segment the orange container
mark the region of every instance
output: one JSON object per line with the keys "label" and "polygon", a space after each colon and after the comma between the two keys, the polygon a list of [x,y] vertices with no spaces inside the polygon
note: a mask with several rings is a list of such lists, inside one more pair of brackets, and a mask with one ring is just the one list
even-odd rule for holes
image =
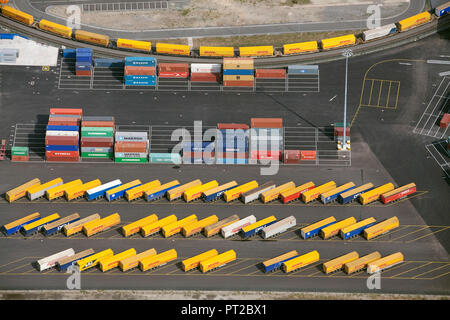
{"label": "orange container", "polygon": [[223,84],[224,87],[253,87],[254,83],[253,81],[243,81],[236,80],[232,81],[224,81]]}
{"label": "orange container", "polygon": [[112,121],[82,121],[82,127],[113,127],[114,129],[114,122]]}
{"label": "orange container", "polygon": [[254,128],[282,128],[283,126],[283,119],[281,118],[251,118],[251,127]]}
{"label": "orange container", "polygon": [[115,145],[115,152],[128,152],[145,153],[147,150],[147,142],[116,142]]}
{"label": "orange container", "polygon": [[124,70],[124,74],[127,75],[155,75],[156,70],[155,67],[134,66],[125,66]]}
{"label": "orange container", "polygon": [[301,160],[316,160],[316,151],[301,151],[300,156]]}

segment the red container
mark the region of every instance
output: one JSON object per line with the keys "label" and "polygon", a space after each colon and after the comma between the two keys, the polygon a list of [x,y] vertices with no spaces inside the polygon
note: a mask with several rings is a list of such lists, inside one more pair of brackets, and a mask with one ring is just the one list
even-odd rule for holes
{"label": "red container", "polygon": [[54,157],[48,156],[50,157],[46,157],[46,161],[49,162],[79,162],[79,156],[69,157],[63,157],[57,156],[59,157]]}
{"label": "red container", "polygon": [[90,138],[84,137],[82,138],[81,139],[81,147],[113,147],[114,143],[113,138]]}
{"label": "red container", "polygon": [[301,150],[300,156],[301,160],[316,160],[316,151],[310,151],[306,150],[302,151]]}
{"label": "red container", "polygon": [[115,145],[115,152],[128,152],[143,153],[147,152],[147,142],[116,142]]}
{"label": "red container", "polygon": [[46,151],[46,158],[51,157],[51,158],[64,157],[62,158],[66,157],[71,158],[80,156],[79,155],[79,151]]}
{"label": "red container", "polygon": [[381,201],[385,204],[404,198],[416,192],[416,187],[412,187],[401,192],[399,192],[388,197],[383,197],[385,196],[381,195]]}
{"label": "red container", "polygon": [[184,63],[159,63],[158,66],[158,73],[165,72],[169,72],[184,73],[189,72],[189,65]]}
{"label": "red container", "polygon": [[189,72],[167,72],[163,71],[165,72],[159,72],[158,75],[161,78],[188,78],[189,74]]}
{"label": "red container", "polygon": [[[343,127],[335,127],[334,130],[334,136],[343,136]],[[346,127],[346,135],[347,137],[350,136],[350,127]]]}
{"label": "red container", "polygon": [[114,128],[115,126],[114,122],[112,121],[82,121],[81,126],[84,127],[110,127]]}
{"label": "red container", "polygon": [[53,120],[63,121],[67,121],[71,122],[76,121],[81,122],[81,117],[76,115],[63,115],[63,117],[61,117],[53,115],[49,115],[49,121],[55,121]]}
{"label": "red container", "polygon": [[300,163],[300,150],[285,150],[284,153],[284,163],[287,164],[296,164]]}
{"label": "red container", "polygon": [[311,186],[298,191],[285,197],[282,195],[280,195],[281,199],[284,204],[291,202],[300,198],[301,194],[305,192],[314,188],[315,188],[315,186]]}
{"label": "red container", "polygon": [[281,118],[251,118],[251,127],[254,128],[282,128],[283,126],[283,119]]}
{"label": "red container", "polygon": [[72,108],[50,108],[50,115],[77,115],[82,116],[82,109]]}
{"label": "red container", "polygon": [[29,155],[25,156],[18,156],[12,155],[11,158],[12,161],[29,161]]}
{"label": "red container", "polygon": [[284,69],[256,69],[256,78],[267,79],[285,79],[286,77],[286,70]]}
{"label": "red container", "polygon": [[[63,126],[79,126],[80,122],[76,121],[65,121],[53,120],[48,122],[48,125]],[[54,117],[53,119],[55,119]]]}
{"label": "red container", "polygon": [[217,129],[222,129],[220,130],[227,129],[237,129],[248,130],[249,128],[250,127],[246,124],[242,124],[226,123],[218,123],[217,125]]}
{"label": "red container", "polygon": [[282,151],[252,151],[251,154],[251,159],[256,160],[277,160],[281,161],[282,153]]}
{"label": "red container", "polygon": [[156,71],[155,67],[137,66],[125,66],[124,71],[124,75],[147,75],[154,76]]}
{"label": "red container", "polygon": [[442,118],[440,122],[440,128],[445,128],[443,129],[447,128],[447,127],[450,123],[450,115],[449,113],[445,113]]}
{"label": "red container", "polygon": [[215,152],[211,152],[207,154],[203,152],[199,151],[197,152],[183,152],[183,158],[186,159],[190,159],[198,157],[205,158],[214,158],[215,156]]}
{"label": "red container", "polygon": [[248,159],[248,153],[227,152],[225,152],[219,153],[218,151],[217,155],[218,157],[226,159]]}
{"label": "red container", "polygon": [[78,137],[55,136],[46,136],[45,140],[45,144],[48,145],[78,145],[79,142]]}
{"label": "red container", "polygon": [[92,72],[91,74],[91,70],[76,70],[76,76],[91,76]]}
{"label": "red container", "polygon": [[191,81],[194,82],[220,82],[220,74],[218,73],[191,73]]}
{"label": "red container", "polygon": [[223,86],[226,87],[252,87],[254,86],[254,82],[250,80],[251,81],[242,81],[236,80],[232,80],[230,81],[223,81]]}

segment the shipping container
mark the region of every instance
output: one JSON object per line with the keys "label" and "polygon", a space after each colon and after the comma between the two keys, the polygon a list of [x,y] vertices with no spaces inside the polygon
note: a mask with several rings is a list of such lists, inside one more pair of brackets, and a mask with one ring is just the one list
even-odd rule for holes
{"label": "shipping container", "polygon": [[106,258],[113,256],[113,250],[109,249],[107,249],[92,255],[80,260],[78,260],[76,264],[78,265],[80,271],[83,271],[89,269],[89,268],[97,266],[100,261]]}
{"label": "shipping container", "polygon": [[110,201],[123,197],[125,192],[128,190],[141,185],[141,181],[138,179],[132,181],[108,190],[105,192],[105,196],[108,201]]}
{"label": "shipping container", "polygon": [[94,62],[94,66],[97,68],[109,68],[111,69],[118,68],[116,69],[125,67],[124,66],[124,60],[122,59],[99,58],[95,58]]}
{"label": "shipping container", "polygon": [[255,189],[251,190],[241,194],[241,200],[246,204],[256,200],[260,197],[261,194],[276,187],[275,183],[272,180],[261,185]]}
{"label": "shipping container", "polygon": [[11,149],[11,155],[16,156],[25,156],[29,155],[29,149],[30,148],[26,147],[13,146]]}
{"label": "shipping container", "polygon": [[153,256],[157,254],[156,250],[154,248],[150,249],[140,253],[121,260],[119,262],[119,266],[123,273],[124,272],[131,270],[138,267],[139,266],[139,262],[149,257]]}
{"label": "shipping container", "polygon": [[330,225],[335,224],[336,220],[334,216],[331,216],[331,217],[321,220],[305,227],[301,229],[301,235],[303,239],[306,239],[317,236],[322,229]]}
{"label": "shipping container", "polygon": [[191,82],[211,82],[216,83],[220,82],[221,77],[220,73],[191,73],[191,77],[190,78]]}
{"label": "shipping container", "polygon": [[148,152],[148,142],[123,142],[119,141],[115,143],[115,152],[122,152],[126,153],[127,152],[144,153]]}
{"label": "shipping container", "polygon": [[202,183],[200,179],[197,179],[182,185],[178,187],[172,189],[168,191],[166,195],[169,201],[172,201],[181,198],[183,194],[187,189],[201,185]]}
{"label": "shipping container", "polygon": [[182,162],[181,157],[179,154],[171,153],[149,153],[149,161],[152,163],[158,163],[177,164],[181,164]]}
{"label": "shipping container", "polygon": [[180,55],[189,56],[190,54],[190,47],[187,45],[172,44],[160,43],[156,43],[156,53],[160,53],[174,55]]}
{"label": "shipping container", "polygon": [[230,262],[236,260],[236,253],[234,250],[230,250],[223,253],[208,259],[200,262],[200,269],[202,273],[206,273],[206,272],[214,270],[223,266]]}
{"label": "shipping container", "polygon": [[203,192],[207,191],[218,186],[219,185],[217,181],[216,180],[212,180],[212,181],[206,183],[199,186],[190,187],[183,193],[183,197],[186,202],[189,202],[199,198],[202,196]]}
{"label": "shipping container", "polygon": [[355,188],[356,185],[352,182],[349,182],[329,191],[325,192],[320,195],[320,198],[323,203],[326,204],[330,203],[336,200],[340,194]]}
{"label": "shipping container", "polygon": [[221,229],[234,223],[239,221],[239,216],[235,214],[229,217],[207,226],[204,229],[204,233],[206,237],[210,237],[220,233]]}
{"label": "shipping container", "polygon": [[20,229],[20,232],[25,236],[29,236],[39,232],[44,228],[44,226],[59,219],[60,218],[59,214],[55,213],[48,216],[39,219],[34,221],[34,222],[23,225]]}
{"label": "shipping container", "polygon": [[294,216],[290,216],[286,218],[276,222],[265,228],[261,230],[261,234],[264,239],[266,239],[282,233],[295,226],[296,226],[296,220]]}
{"label": "shipping container", "polygon": [[281,193],[282,193],[295,188],[295,186],[294,182],[290,181],[291,182],[286,183],[274,188],[264,192],[261,195],[261,199],[263,203],[267,203],[274,200],[278,199]]}
{"label": "shipping container", "polygon": [[168,191],[177,187],[181,185],[180,184],[178,180],[174,180],[172,181],[164,184],[151,189],[144,192],[144,198],[148,201],[153,201],[161,198],[165,196],[167,192]]}
{"label": "shipping container", "polygon": [[356,44],[356,39],[355,35],[351,34],[343,36],[325,39],[321,40],[322,49],[326,50],[336,48],[352,45]]}
{"label": "shipping container", "polygon": [[254,75],[223,75],[223,80],[224,82],[229,81],[254,81]]}
{"label": "shipping container", "polygon": [[24,12],[18,10],[6,5],[2,5],[1,11],[2,15],[30,26],[33,24],[34,20],[33,16]]}
{"label": "shipping container", "polygon": [[47,131],[46,134],[46,136],[59,137],[79,137],[79,133],[78,132],[70,131]]}
{"label": "shipping container", "polygon": [[416,192],[416,187],[415,183],[410,183],[408,184],[403,186],[395,189],[391,191],[381,194],[380,198],[383,203],[387,204],[391,202],[406,198],[408,196]]}
{"label": "shipping container", "polygon": [[239,233],[242,229],[243,228],[250,225],[255,223],[257,218],[253,215],[251,215],[231,224],[221,229],[221,233],[224,238],[228,238]]}
{"label": "shipping container", "polygon": [[381,258],[381,254],[377,251],[376,251],[372,253],[364,256],[352,261],[348,262],[344,264],[344,269],[347,274],[349,274],[360,271],[367,267],[368,264]]}
{"label": "shipping container", "polygon": [[47,270],[56,266],[57,261],[63,258],[69,257],[74,255],[75,251],[71,248],[66,250],[65,250],[39,260],[36,263],[38,267],[40,272]]}
{"label": "shipping container", "polygon": [[236,187],[239,184],[235,181],[232,181],[214,188],[208,190],[204,192],[202,196],[205,202],[209,202],[218,200],[219,199],[228,191]]}
{"label": "shipping container", "polygon": [[137,233],[138,233],[143,226],[154,223],[158,220],[158,218],[156,214],[152,214],[144,218],[138,220],[132,223],[126,225],[121,228],[122,234],[126,237],[128,237]]}
{"label": "shipping container", "polygon": [[319,198],[321,194],[334,189],[336,188],[336,183],[333,181],[331,181],[304,192],[301,196],[302,196],[302,200],[306,203],[310,202]]}
{"label": "shipping container", "polygon": [[398,27],[398,30],[401,32],[405,31],[420,25],[428,22],[431,21],[431,15],[427,10],[423,12],[415,15],[408,18],[402,20],[397,23]]}
{"label": "shipping container", "polygon": [[256,69],[255,72],[255,77],[258,79],[285,79],[286,77],[286,69]]}
{"label": "shipping container", "polygon": [[55,179],[50,181],[43,184],[36,185],[31,187],[27,189],[27,196],[30,200],[34,200],[44,196],[45,192],[50,189],[54,187],[59,186],[63,184],[63,180],[61,178],[57,178]]}
{"label": "shipping container", "polygon": [[66,226],[79,220],[80,220],[80,217],[78,213],[75,213],[65,217],[57,220],[48,224],[47,224],[43,227],[43,231],[46,237],[60,232]]}
{"label": "shipping container", "polygon": [[132,56],[128,57],[125,57],[125,66],[131,66],[150,67],[156,67],[157,62],[156,58],[152,57],[141,57]]}
{"label": "shipping container", "polygon": [[327,274],[335,272],[340,270],[343,269],[345,264],[353,261],[359,258],[359,256],[357,252],[356,251],[352,251],[352,252],[328,261],[324,263],[323,264],[323,270],[325,274]]}
{"label": "shipping container", "polygon": [[81,179],[78,179],[71,181],[58,186],[56,186],[47,190],[46,191],[46,196],[48,200],[53,200],[59,198],[63,196],[66,190],[76,186],[80,186],[83,184]]}
{"label": "shipping container", "polygon": [[59,271],[66,271],[69,267],[74,265],[80,260],[88,257],[93,255],[95,252],[91,247],[90,249],[84,250],[80,252],[70,256],[62,258],[58,260],[56,265]]}
{"label": "shipping container", "polygon": [[439,124],[440,128],[445,129],[447,128],[450,123],[450,114],[448,113],[444,113],[444,114],[441,119]]}
{"label": "shipping container", "polygon": [[299,256],[297,250],[293,250],[284,254],[271,259],[263,262],[262,264],[264,267],[264,271],[265,273],[269,272],[273,272],[280,268],[283,263],[294,258]]}
{"label": "shipping container", "polygon": [[251,128],[283,128],[283,119],[281,118],[251,118]]}
{"label": "shipping container", "polygon": [[136,251],[133,247],[129,249],[124,251],[117,254],[100,260],[99,263],[99,267],[102,272],[105,272],[110,270],[119,266],[119,262],[124,259],[126,259],[135,255],[136,255]]}
{"label": "shipping container", "polygon": [[147,157],[143,158],[121,158],[115,157],[114,160],[117,163],[144,163],[148,162],[148,158]]}
{"label": "shipping container", "polygon": [[372,239],[376,237],[384,234],[394,229],[399,227],[399,222],[398,218],[395,216],[393,217],[385,220],[370,227],[365,229],[363,232],[363,236],[368,240]]}
{"label": "shipping container", "polygon": [[315,184],[311,181],[296,187],[292,189],[290,189],[281,193],[280,194],[281,201],[285,204],[299,199],[303,193],[314,188],[315,188]]}
{"label": "shipping container", "polygon": [[113,121],[89,121],[83,120],[82,124],[80,125],[83,127],[107,127],[114,128],[115,126],[115,122]]}
{"label": "shipping container", "polygon": [[380,272],[403,262],[404,261],[404,257],[402,253],[401,252],[397,252],[397,253],[392,254],[374,261],[367,264],[367,272],[368,274],[372,274],[376,272]]}
{"label": "shipping container", "polygon": [[16,220],[1,227],[0,230],[2,232],[7,236],[17,233],[22,227],[26,225],[34,222],[40,219],[40,215],[39,212],[36,212]]}
{"label": "shipping container", "polygon": [[79,198],[84,196],[87,190],[90,190],[101,185],[101,181],[99,179],[95,179],[95,180],[90,181],[81,185],[74,186],[69,188],[65,189],[64,194],[66,198],[68,201]]}
{"label": "shipping container", "polygon": [[364,41],[368,41],[376,39],[393,34],[397,32],[397,28],[395,24],[393,23],[387,25],[372,29],[367,30],[362,33],[362,38]]}
{"label": "shipping container", "polygon": [[71,115],[82,116],[82,109],[80,108],[50,108],[49,114],[52,115]]}
{"label": "shipping container", "polygon": [[[141,66],[126,66],[124,69],[124,75],[127,76],[156,76],[156,69],[155,67]],[[146,78],[149,80],[156,80],[153,78]],[[132,80],[137,80],[139,79],[133,78],[129,79]],[[127,79],[129,78],[124,78]]]}
{"label": "shipping container", "polygon": [[223,66],[222,66],[224,70],[229,69],[254,69],[254,59],[252,58],[224,58],[223,61]]}
{"label": "shipping container", "polygon": [[48,145],[77,145],[79,140],[79,137],[77,136],[70,137],[64,136],[51,136],[47,135],[45,138],[45,144]]}
{"label": "shipping container", "polygon": [[100,215],[96,213],[88,216],[75,222],[68,225],[65,225],[62,230],[63,232],[67,237],[82,231],[84,225],[90,222],[100,220]]}
{"label": "shipping container", "polygon": [[191,224],[195,222],[197,222],[197,216],[194,214],[185,218],[166,225],[161,228],[164,237],[166,238],[178,233],[180,233],[182,228],[186,225]]}
{"label": "shipping container", "polygon": [[116,42],[117,47],[120,48],[130,49],[148,52],[149,54],[151,51],[151,42],[147,41],[141,41],[133,40],[118,38]]}
{"label": "shipping container", "polygon": [[218,217],[215,215],[211,215],[201,220],[188,224],[184,225],[182,228],[182,233],[185,237],[189,237],[196,234],[200,233],[203,229],[204,228],[210,225],[214,224],[218,222]]}
{"label": "shipping container", "polygon": [[118,225],[121,221],[119,213],[115,213],[110,215],[99,220],[95,220],[84,224],[82,229],[86,236],[89,237],[98,233],[101,232],[108,230],[114,226]]}
{"label": "shipping container", "polygon": [[15,201],[25,196],[30,188],[37,186],[39,186],[41,182],[39,178],[35,178],[13,189],[6,192],[6,200],[10,203]]}
{"label": "shipping container", "polygon": [[315,52],[319,51],[317,41],[309,41],[307,42],[295,43],[291,44],[287,44],[283,45],[283,52],[285,55],[290,54],[294,54],[311,52]]}
{"label": "shipping container", "polygon": [[362,193],[367,192],[373,189],[374,185],[372,183],[368,183],[350,190],[346,192],[342,193],[338,196],[338,201],[343,204],[347,204],[352,202],[359,197]]}
{"label": "shipping container", "polygon": [[199,49],[200,55],[201,57],[205,56],[220,57],[233,57],[234,55],[234,47],[212,47],[200,46],[200,51]]}
{"label": "shipping container", "polygon": [[447,13],[447,15],[450,11],[450,2],[447,2],[441,5],[436,7],[434,11],[435,15],[438,17],[440,17]]}
{"label": "shipping container", "polygon": [[255,189],[259,186],[257,180],[253,180],[249,182],[241,185],[225,192],[224,194],[224,198],[226,202],[230,202],[237,199],[241,196],[241,194],[248,192]]}
{"label": "shipping container", "polygon": [[339,232],[341,237],[345,240],[355,237],[360,234],[363,233],[364,229],[368,228],[376,224],[376,220],[372,217],[365,219],[354,224],[343,228]]}
{"label": "shipping container", "polygon": [[191,73],[221,73],[222,68],[221,64],[214,64],[196,63],[192,63],[190,66]]}
{"label": "shipping container", "polygon": [[158,267],[160,267],[164,265],[173,260],[177,259],[177,253],[175,249],[171,249],[171,250],[166,251],[159,254],[147,257],[139,261],[139,266],[142,271],[152,270]]}
{"label": "shipping container", "polygon": [[392,183],[388,183],[383,185],[366,192],[362,193],[359,198],[359,201],[364,205],[380,199],[381,195],[390,191],[394,190],[394,186]]}
{"label": "shipping container", "polygon": [[242,233],[244,238],[248,238],[255,235],[260,231],[266,227],[276,222],[276,218],[272,215],[272,216],[268,217],[256,222],[241,228],[242,228]]}
{"label": "shipping container", "polygon": [[134,188],[130,189],[125,192],[125,197],[128,201],[132,201],[137,199],[143,197],[144,193],[157,187],[161,186],[161,184],[159,180],[153,180],[153,181],[143,184]]}
{"label": "shipping container", "polygon": [[152,223],[145,225],[141,227],[140,232],[143,237],[147,237],[153,235],[157,233],[165,226],[173,223],[177,221],[177,217],[176,216],[172,214],[162,219],[156,221]]}
{"label": "shipping container", "polygon": [[233,76],[239,75],[246,76],[250,76],[254,75],[254,69],[225,69],[224,67],[223,73],[222,71],[223,76],[228,76],[235,75]]}
{"label": "shipping container", "polygon": [[86,127],[82,126],[81,129],[81,136],[84,137],[104,137],[102,138],[109,137],[113,137],[114,133],[114,128],[110,127]]}
{"label": "shipping container", "polygon": [[201,261],[204,261],[217,256],[219,252],[215,249],[211,249],[213,250],[210,250],[192,257],[184,260],[181,262],[182,268],[185,272],[192,270],[198,267],[199,267]]}
{"label": "shipping container", "polygon": [[95,44],[100,45],[105,47],[109,47],[108,46],[110,40],[108,36],[106,35],[99,34],[86,31],[78,29],[74,31],[75,37],[75,39],[81,41]]}
{"label": "shipping container", "polygon": [[287,273],[292,272],[309,265],[318,261],[319,261],[319,253],[315,250],[299,256],[288,260],[288,261],[283,262],[281,267],[284,272]]}
{"label": "shipping container", "polygon": [[273,56],[274,54],[274,50],[273,46],[255,46],[251,47],[239,47],[239,55],[242,57],[250,57],[255,56],[253,57],[264,56]]}
{"label": "shipping container", "polygon": [[319,233],[320,236],[324,239],[328,239],[330,238],[338,235],[341,229],[347,227],[356,223],[356,219],[353,217],[349,217],[349,218],[339,221],[321,229]]}
{"label": "shipping container", "polygon": [[317,152],[313,150],[301,150],[300,153],[300,159],[301,161],[310,160],[316,160],[317,158]]}

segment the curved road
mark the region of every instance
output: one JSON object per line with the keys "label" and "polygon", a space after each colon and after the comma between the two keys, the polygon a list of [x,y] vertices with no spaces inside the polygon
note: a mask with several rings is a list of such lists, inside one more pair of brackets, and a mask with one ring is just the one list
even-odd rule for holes
{"label": "curved road", "polygon": [[[171,38],[204,37],[229,36],[241,35],[274,34],[298,32],[314,32],[342,30],[351,30],[360,29],[361,25],[365,25],[365,20],[353,20],[351,21],[311,22],[299,23],[292,23],[261,25],[253,25],[237,27],[214,27],[192,28],[184,28],[153,30],[132,31],[120,30],[116,30],[86,25],[82,25],[83,29],[88,31],[106,34],[113,38],[146,39],[166,39]],[[65,20],[49,14],[45,13],[45,6],[34,1],[26,0],[12,0],[9,2],[19,9],[32,15],[36,18],[40,19],[44,18],[58,23],[65,24]],[[425,4],[425,0],[411,0],[407,10],[382,19],[381,25],[393,23],[423,11]],[[92,2],[94,0],[80,1],[67,1],[66,4],[72,3],[76,4]],[[94,2],[102,2],[101,0]]]}

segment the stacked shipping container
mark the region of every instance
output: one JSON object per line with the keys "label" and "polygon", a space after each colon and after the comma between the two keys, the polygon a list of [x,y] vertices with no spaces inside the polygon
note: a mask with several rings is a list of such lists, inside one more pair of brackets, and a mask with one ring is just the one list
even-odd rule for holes
{"label": "stacked shipping container", "polygon": [[248,164],[249,132],[249,126],[245,124],[235,124],[219,123],[217,126],[216,161],[217,164]]}
{"label": "stacked shipping container", "polygon": [[195,63],[191,64],[191,78],[190,78],[192,82],[208,82],[219,83],[220,81],[221,69],[221,65],[219,64],[193,64]]}
{"label": "stacked shipping container", "polygon": [[251,118],[250,148],[251,160],[277,160],[281,161],[283,150],[283,120],[280,118]]}
{"label": "stacked shipping container", "polygon": [[113,146],[114,140],[113,136],[115,125],[114,117],[110,116],[85,116],[83,118],[81,132],[81,156],[84,158],[88,158],[113,159]]}
{"label": "stacked shipping container", "polygon": [[11,150],[11,160],[14,161],[29,161],[29,148],[27,147],[23,147],[13,146]]}
{"label": "stacked shipping container", "polygon": [[114,154],[115,162],[124,162],[141,163],[148,162],[149,143],[148,136],[148,132],[116,132],[115,137],[115,141]]}
{"label": "stacked shipping container", "polygon": [[185,63],[162,63],[158,65],[158,76],[161,78],[180,78],[187,79],[189,76],[189,65]]}
{"label": "stacked shipping container", "polygon": [[183,145],[183,163],[192,164],[190,163],[199,164],[206,163],[210,164],[215,162],[215,141],[196,141],[194,136],[195,142],[185,142]]}
{"label": "stacked shipping container", "polygon": [[77,48],[76,51],[76,59],[75,68],[76,76],[91,76],[92,72],[92,49],[88,48]]}
{"label": "stacked shipping container", "polygon": [[156,86],[156,68],[157,60],[152,57],[125,57],[125,61],[124,76],[125,85],[142,86]]}
{"label": "stacked shipping container", "polygon": [[253,58],[223,58],[223,87],[254,87],[254,63]]}

